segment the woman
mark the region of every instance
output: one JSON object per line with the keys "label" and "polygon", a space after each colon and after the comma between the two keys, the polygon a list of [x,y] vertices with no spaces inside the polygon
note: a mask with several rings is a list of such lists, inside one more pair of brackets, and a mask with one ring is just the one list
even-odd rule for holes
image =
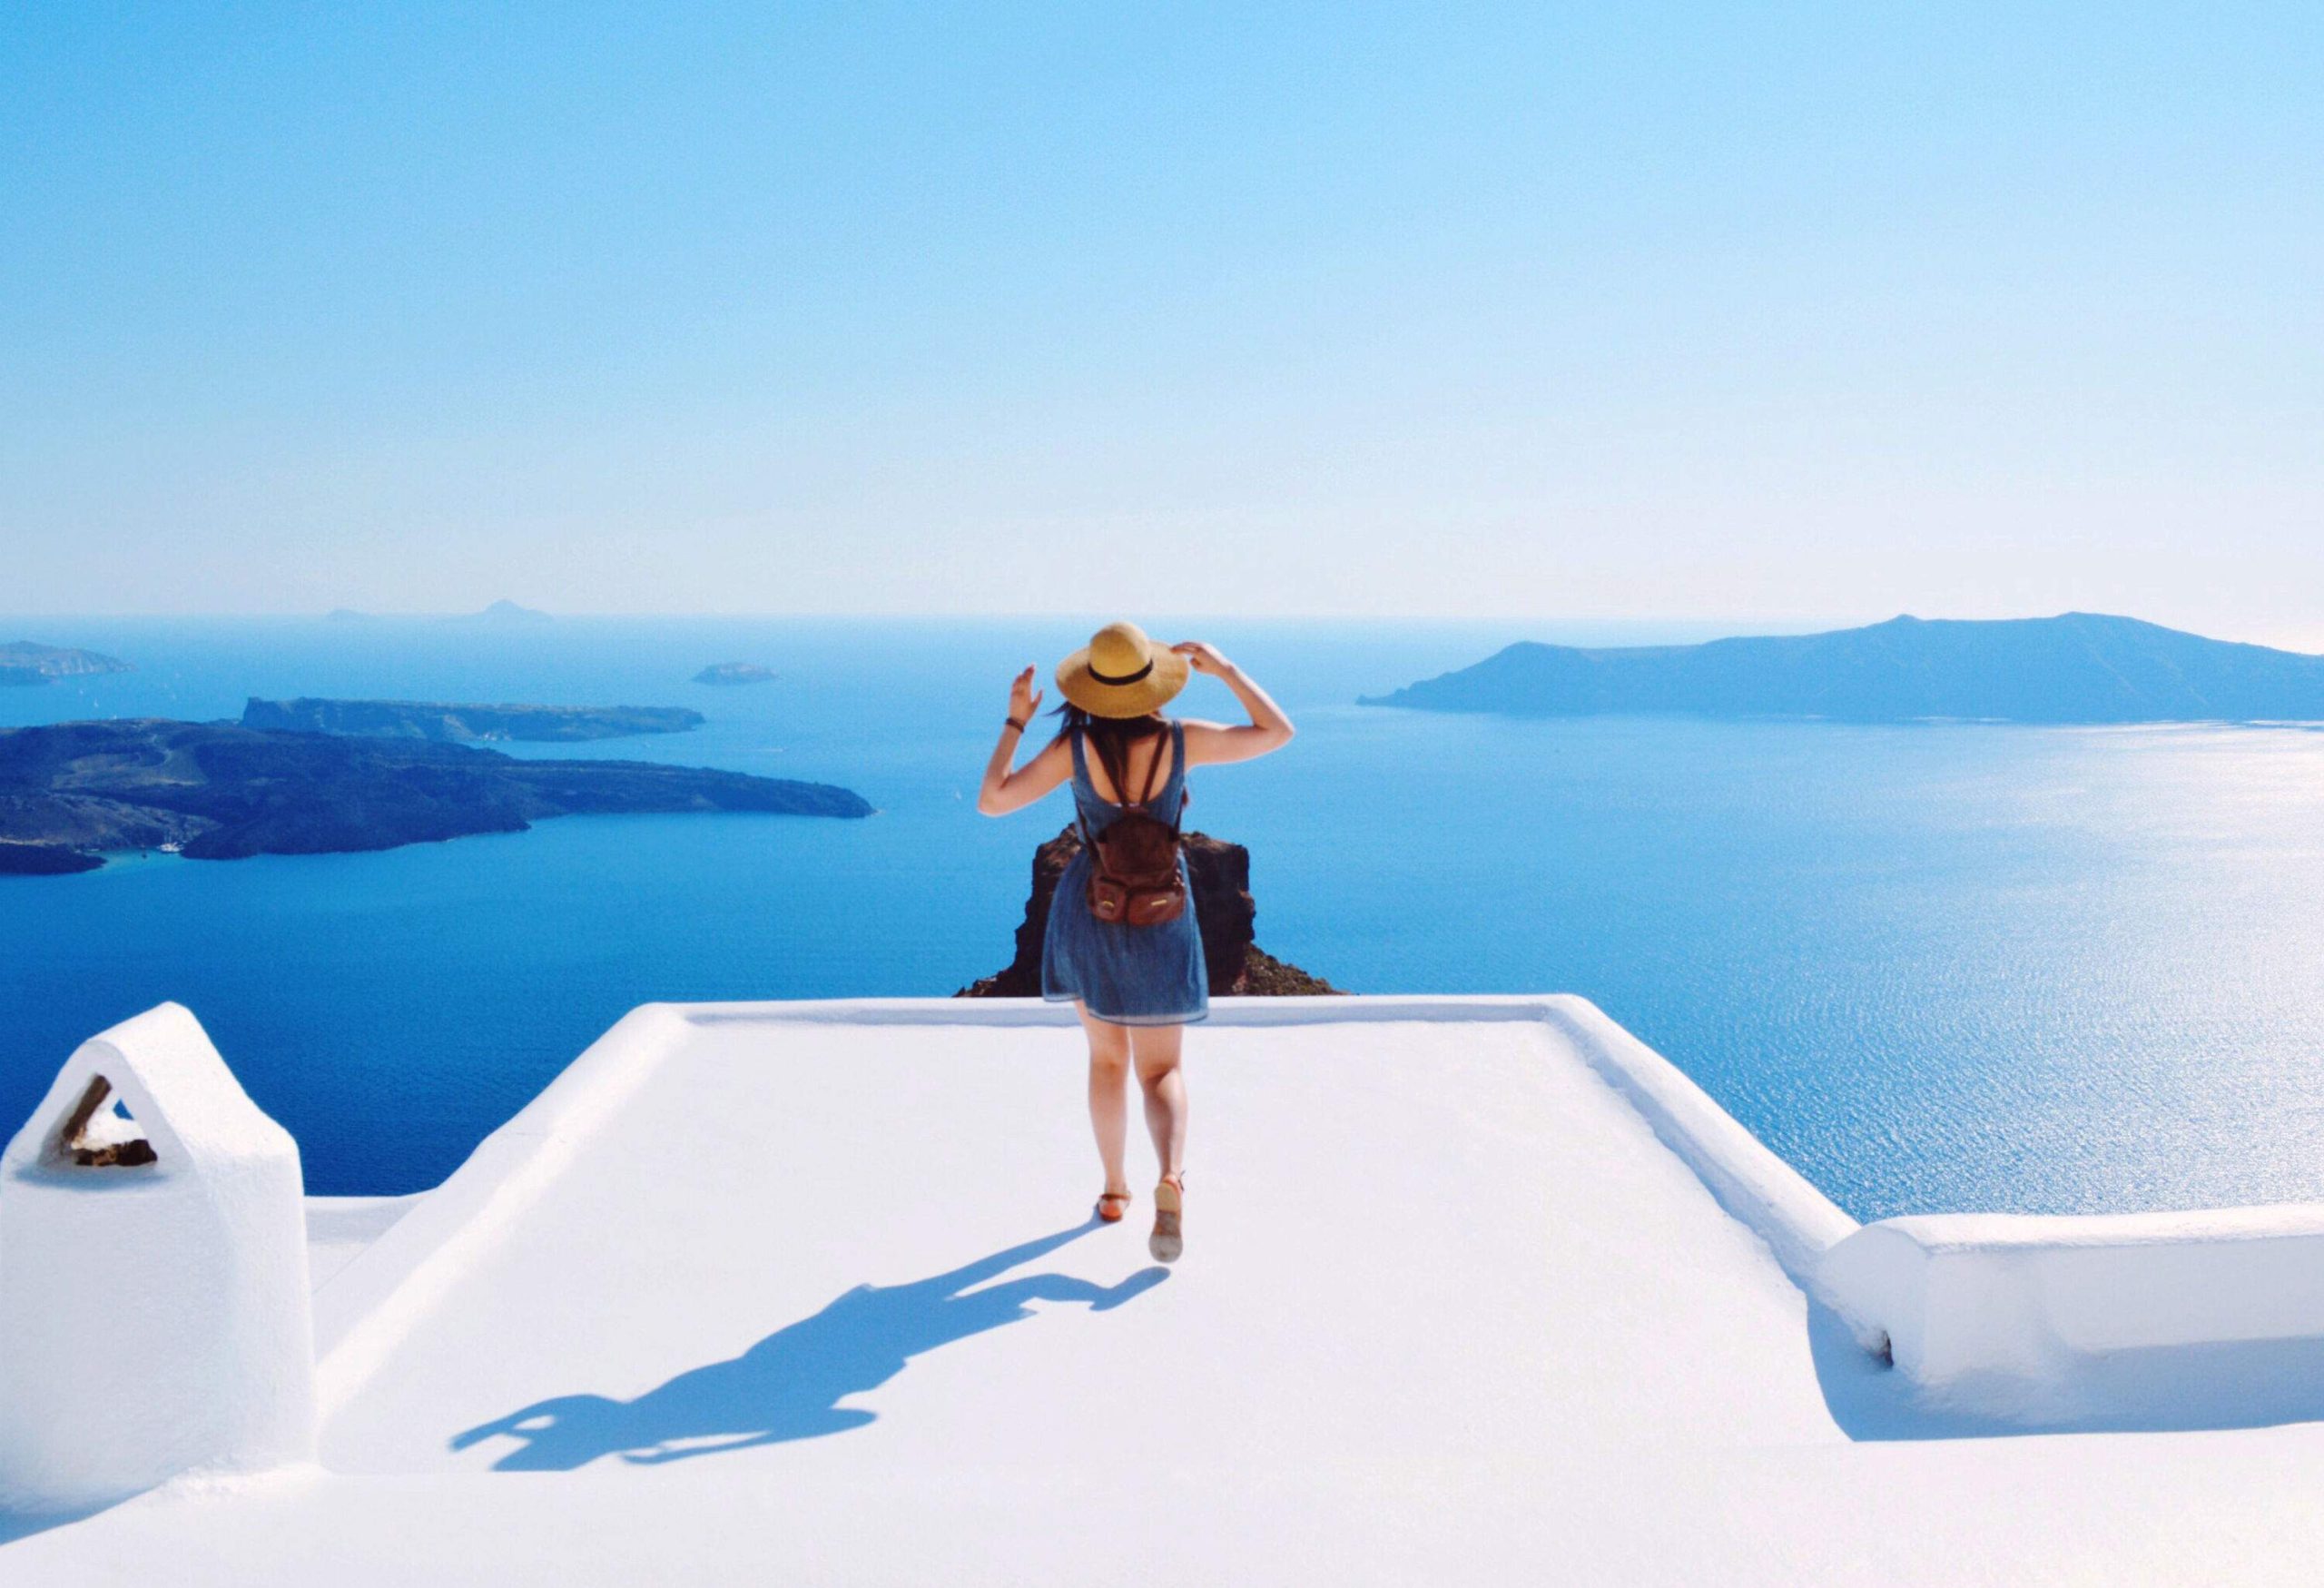
{"label": "woman", "polygon": [[[1064,725],[1059,735],[1022,766],[1011,769],[1019,740],[1042,698],[1029,666],[1011,686],[1007,721],[985,771],[977,808],[990,816],[1023,809],[1070,779],[1084,843],[1062,876],[1051,905],[1044,942],[1043,997],[1077,1005],[1089,1047],[1088,1107],[1106,1181],[1095,1212],[1104,1222],[1119,1222],[1132,1199],[1126,1178],[1126,1074],[1135,1065],[1160,1168],[1150,1249],[1157,1261],[1174,1262],[1181,1250],[1187,1104],[1181,1066],[1182,1026],[1207,1014],[1207,977],[1191,897],[1177,917],[1149,925],[1098,920],[1087,893],[1093,866],[1090,839],[1124,817],[1126,805],[1175,830],[1184,809],[1187,767],[1252,759],[1289,743],[1294,726],[1270,698],[1212,646],[1196,641],[1158,647],[1134,624],[1119,621],[1103,628],[1056,669]],[[1166,719],[1159,709],[1184,687],[1191,669],[1221,679],[1250,716],[1244,725]],[[1177,859],[1180,887],[1188,886],[1182,857]]]}

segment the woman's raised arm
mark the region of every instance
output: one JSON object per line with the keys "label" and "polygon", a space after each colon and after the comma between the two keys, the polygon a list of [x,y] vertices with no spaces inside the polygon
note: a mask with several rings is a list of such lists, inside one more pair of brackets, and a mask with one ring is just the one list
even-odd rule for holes
{"label": "woman's raised arm", "polygon": [[1006,720],[984,773],[976,807],[984,815],[1000,816],[1028,806],[1061,784],[1070,774],[1070,750],[1061,738],[1052,741],[1022,767],[1011,768],[1024,729],[1030,723],[1043,695],[1033,687],[1034,667],[1027,666],[1012,683]]}
{"label": "woman's raised arm", "polygon": [[1208,644],[1188,641],[1174,645],[1171,649],[1187,657],[1194,671],[1220,678],[1235,695],[1251,718],[1247,725],[1232,725],[1199,721],[1185,722],[1187,762],[1189,765],[1236,762],[1255,758],[1282,747],[1295,736],[1294,725],[1265,692]]}

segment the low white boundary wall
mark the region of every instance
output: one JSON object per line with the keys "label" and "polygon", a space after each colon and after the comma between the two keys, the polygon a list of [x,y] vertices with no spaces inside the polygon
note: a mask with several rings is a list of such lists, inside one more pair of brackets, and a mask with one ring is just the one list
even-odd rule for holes
{"label": "low white boundary wall", "polygon": [[[1732,1215],[1763,1238],[1795,1282],[1848,1324],[1859,1342],[1942,1397],[1993,1415],[2039,1421],[2057,1415],[2061,1386],[2083,1366],[2124,1350],[2201,1353],[2226,1344],[2324,1339],[2324,1205],[2096,1218],[1948,1214],[1859,1225],[1724,1110],[1694,1082],[1586,1000],[1568,994],[1215,1000],[1212,1024],[1259,1026],[1367,1021],[1538,1021],[1552,1029],[1629,1101]],[[347,1403],[393,1348],[572,1159],[574,1149],[632,1097],[695,1028],[738,1024],[1073,1026],[1071,1009],[1037,1001],[928,998],[643,1006],[615,1024],[555,1082],[317,1295],[318,1383],[325,1415]]]}
{"label": "low white boundary wall", "polygon": [[[1916,1216],[1859,1226],[1663,1058],[1579,996],[1219,999],[1212,1021],[1235,1028],[1369,1022],[1539,1021],[1619,1091],[1732,1216],[1762,1238],[1794,1281],[1940,1405],[2050,1427],[2132,1425],[2160,1406],[2165,1426],[2210,1426],[2317,1415],[2297,1393],[2324,1365],[2324,1204],[2114,1217]],[[642,1006],[615,1024],[535,1100],[313,1295],[313,1400],[296,1364],[284,1368],[295,1406],[268,1458],[298,1459],[311,1437],[314,1410],[326,1419],[347,1403],[615,1117],[700,1030],[728,1025],[1075,1026],[1071,1009],[1031,1000],[932,999]],[[175,1159],[201,1167],[186,1132],[215,1112],[186,1089],[149,1085],[143,1050],[93,1041],[69,1064],[57,1088],[74,1091],[95,1052],[166,1152],[144,1170],[96,1170],[70,1206],[145,1214],[176,1179]],[[15,1164],[15,1216],[0,1279],[22,1307],[47,1297],[64,1259],[35,1260],[43,1241],[73,1221],[34,1217],[38,1176]],[[306,1295],[296,1149],[284,1138],[261,1156],[281,1166],[285,1294]],[[106,1033],[108,1039],[180,1027],[216,1069],[211,1090],[260,1121],[185,1011],[166,1006]],[[139,1352],[121,1345],[54,1380],[103,1396]],[[139,1217],[122,1237],[152,1234],[176,1258],[197,1248]],[[62,1107],[61,1092],[43,1104],[42,1120]],[[20,1338],[11,1361],[32,1367]]]}
{"label": "low white boundary wall", "polygon": [[2001,1415],[2051,1415],[2098,1409],[2074,1405],[2065,1387],[2092,1366],[2125,1353],[2180,1352],[2189,1358],[2221,1346],[2324,1338],[2324,1206],[2291,1205],[2200,1212],[2098,1217],[1931,1216],[1899,1218],[1866,1228],[1836,1247],[1824,1260],[1824,1283],[1867,1346],[1889,1348],[1897,1367],[1957,1403]]}
{"label": "low white boundary wall", "polygon": [[1661,1139],[1689,1164],[1730,1213],[1767,1241],[1784,1267],[1806,1288],[1817,1288],[1826,1254],[1861,1227],[1724,1110],[1696,1083],[1584,998],[1554,996],[1540,1001],[1541,1019],[1565,1034],[1596,1070],[1631,1102]]}
{"label": "low white boundary wall", "polygon": [[[1040,1001],[931,998],[647,1005],[633,1011],[600,1038],[535,1100],[485,1140],[462,1167],[316,1293],[318,1386],[325,1417],[349,1403],[394,1348],[572,1160],[576,1148],[620,1109],[697,1028],[733,1025],[876,1024],[1076,1027],[1071,1008]],[[1211,1024],[1243,1027],[1386,1021],[1533,1021],[1550,1026],[1627,1098],[1732,1214],[1764,1238],[1798,1284],[1815,1287],[1822,1254],[1858,1226],[1666,1060],[1581,997],[1478,995],[1215,999]]]}
{"label": "low white boundary wall", "polygon": [[379,1239],[315,1293],[316,1389],[322,1416],[328,1420],[368,1382],[396,1346],[570,1163],[575,1151],[649,1080],[661,1060],[682,1044],[691,1029],[676,1006],[649,1003],[622,1018],[512,1119],[490,1135],[441,1186],[427,1193]]}

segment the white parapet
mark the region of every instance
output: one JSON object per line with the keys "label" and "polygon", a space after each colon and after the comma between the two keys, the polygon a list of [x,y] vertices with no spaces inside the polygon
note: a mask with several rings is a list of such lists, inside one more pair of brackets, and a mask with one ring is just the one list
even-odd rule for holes
{"label": "white parapet", "polygon": [[1587,1000],[1565,994],[1540,1000],[1542,1019],[1565,1032],[1597,1071],[1625,1096],[1665,1143],[1689,1165],[1729,1213],[1768,1242],[1778,1261],[1803,1288],[1817,1293],[1827,1253],[1859,1230],[1859,1225],[1730,1115],[1693,1080]]}
{"label": "white parapet", "polygon": [[311,1459],[317,1422],[300,1160],[293,1139],[249,1100],[189,1011],[165,1003],[92,1038],[71,1056],[37,1110],[0,1158],[0,1501],[26,1510],[98,1504],[134,1493],[191,1468],[249,1470]]}
{"label": "white parapet", "polygon": [[2185,1382],[2170,1366],[2175,1355],[2194,1372],[2218,1371],[2222,1348],[2324,1340],[2324,1206],[2295,1205],[2094,1218],[1960,1215],[1903,1217],[1867,1226],[1834,1247],[1823,1262],[1823,1285],[1868,1347],[1887,1349],[1899,1369],[1957,1404],[1984,1412],[2038,1420],[2101,1408],[2074,1405],[2079,1386],[2135,1357]]}

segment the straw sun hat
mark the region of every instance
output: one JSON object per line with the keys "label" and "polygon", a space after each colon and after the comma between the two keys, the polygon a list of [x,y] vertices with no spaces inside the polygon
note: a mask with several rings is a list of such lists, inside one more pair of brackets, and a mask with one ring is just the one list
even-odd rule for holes
{"label": "straw sun hat", "polygon": [[1122,620],[1098,629],[1089,645],[1070,654],[1059,666],[1054,678],[1067,701],[1098,717],[1133,718],[1149,714],[1179,693],[1188,678],[1189,664],[1187,657],[1153,641],[1137,625]]}

